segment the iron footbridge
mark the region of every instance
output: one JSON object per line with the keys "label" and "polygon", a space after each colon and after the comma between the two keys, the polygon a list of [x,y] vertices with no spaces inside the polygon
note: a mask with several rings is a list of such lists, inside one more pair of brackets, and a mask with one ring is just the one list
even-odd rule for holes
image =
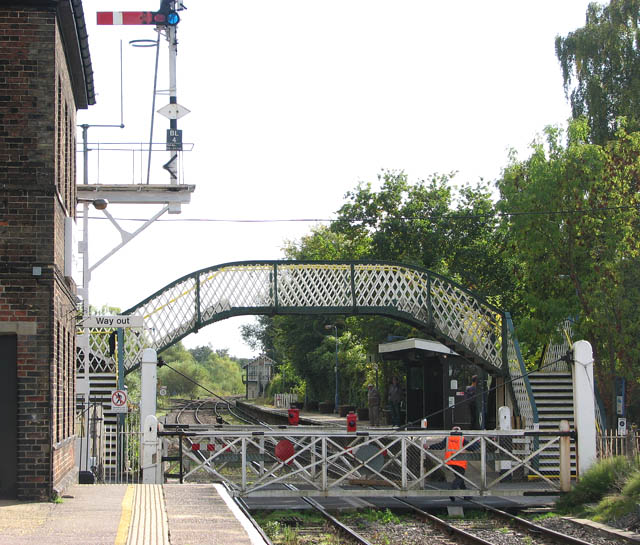
{"label": "iron footbridge", "polygon": [[[244,261],[217,265],[193,272],[174,281],[123,313],[143,317],[145,326],[142,330],[124,330],[124,372],[128,373],[139,366],[143,348],[154,348],[158,353],[207,325],[235,316],[250,315],[378,315],[393,318],[410,324],[449,347],[462,357],[494,374],[509,376],[520,414],[526,427],[532,427],[537,420],[528,381],[509,315],[452,280],[425,269],[400,263],[369,261],[320,262],[288,261]],[[90,361],[105,362],[110,359],[107,335],[90,335]]]}

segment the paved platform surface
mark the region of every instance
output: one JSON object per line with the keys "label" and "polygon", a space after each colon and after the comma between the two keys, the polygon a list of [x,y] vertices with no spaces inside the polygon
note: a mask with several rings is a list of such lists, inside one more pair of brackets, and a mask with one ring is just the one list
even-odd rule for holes
{"label": "paved platform surface", "polygon": [[60,502],[23,502],[8,500],[0,500],[0,545],[186,545],[204,543],[219,545],[257,545],[265,542],[242,512],[233,502],[221,485],[181,485],[177,484],[153,485],[75,485],[64,494]]}

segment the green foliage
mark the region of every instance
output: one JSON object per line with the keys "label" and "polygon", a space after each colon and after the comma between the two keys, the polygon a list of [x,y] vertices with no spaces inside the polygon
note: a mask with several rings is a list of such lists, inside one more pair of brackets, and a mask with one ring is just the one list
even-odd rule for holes
{"label": "green foliage", "polygon": [[179,342],[162,352],[161,358],[169,365],[161,367],[158,371],[158,383],[167,387],[169,395],[190,398],[207,395],[211,392],[220,395],[240,394],[245,390],[242,381],[242,371],[238,362],[233,360],[223,351],[215,351],[208,347],[198,347],[189,351]]}
{"label": "green foliage", "polygon": [[557,518],[558,514],[554,512],[546,512],[548,513],[538,514],[533,515],[535,516],[530,517],[533,522],[542,521],[549,519]]}
{"label": "green foliage", "polygon": [[140,387],[141,381],[139,373],[130,373],[125,376],[124,382],[127,387],[128,397],[129,401],[136,403],[140,401]]}
{"label": "green foliage", "polygon": [[[464,185],[456,191],[452,187],[453,174],[433,176],[426,181],[409,182],[407,175],[402,172],[384,171],[378,178],[379,189],[374,190],[371,183],[361,183],[346,196],[346,203],[339,209],[337,221],[329,227],[317,227],[299,241],[286,243],[285,252],[287,258],[302,260],[392,260],[422,266],[449,275],[496,302],[510,292],[510,277],[506,273],[508,260],[500,257],[503,235],[499,230],[489,188],[482,181],[474,186]],[[354,317],[292,316],[259,317],[256,324],[243,328],[243,338],[255,349],[259,349],[283,366],[293,369],[306,385],[306,395],[309,400],[333,400],[335,387],[335,332],[325,330],[326,325],[338,324],[338,359],[340,398],[343,403],[366,406],[366,383],[375,381],[375,371],[366,358],[367,353],[377,353],[377,346],[390,335],[403,337],[422,336],[423,332],[388,318],[374,316]],[[382,385],[391,377],[381,377]]]}
{"label": "green foliage", "polygon": [[600,502],[599,501],[595,514],[591,517],[595,521],[604,523],[618,519],[627,513],[635,511],[637,503],[635,499],[630,497],[619,494],[605,496]]}
{"label": "green foliage", "polygon": [[640,245],[638,216],[640,169],[640,134],[618,133],[618,139],[604,146],[585,143],[586,122],[580,119],[569,126],[565,145],[563,130],[546,128],[546,141],[534,142],[530,158],[520,162],[514,155],[498,183],[501,199],[497,207],[504,213],[503,228],[509,233],[507,251],[511,254],[518,301],[520,305],[516,323],[521,344],[538,347],[546,343],[551,333],[567,316],[580,316],[576,337],[588,340],[593,347],[599,384],[611,393],[610,378],[619,373],[633,382],[637,375],[635,362],[640,354],[638,322],[635,318],[635,311],[640,303],[638,260]]}
{"label": "green foliage", "polygon": [[254,518],[261,526],[271,521],[278,521],[290,518],[294,516],[301,521],[302,524],[309,524],[309,525],[322,523],[324,519],[322,515],[316,511],[308,510],[310,511],[302,510],[291,511],[283,510],[275,510],[271,511],[258,511],[252,514]]}
{"label": "green foliage", "polygon": [[640,130],[640,57],[638,24],[640,19],[640,0],[611,0],[607,7],[592,2],[587,9],[585,26],[563,37],[556,37],[556,54],[562,68],[565,90],[570,98],[574,118],[585,116],[589,122],[590,141],[602,145],[614,137],[621,124],[620,118],[625,117],[627,130],[634,131]]}
{"label": "green foliage", "polygon": [[625,457],[619,456],[602,460],[589,469],[571,491],[560,497],[556,503],[558,510],[562,512],[571,512],[577,509],[581,509],[584,504],[599,502],[604,497],[613,493],[620,493],[624,485],[627,476],[635,470],[638,470],[637,463],[631,461]]}
{"label": "green foliage", "polygon": [[[609,463],[600,462],[606,466],[600,469],[600,464],[594,468],[596,477],[588,477],[593,480],[590,484],[592,496],[598,504],[594,506],[587,506],[585,510],[589,517],[596,522],[610,523],[621,518],[627,514],[636,512],[638,503],[640,499],[640,469],[638,460],[631,460],[620,457],[619,459],[610,459]],[[597,486],[603,486],[599,496],[595,493]],[[571,509],[575,510],[581,507],[572,505]]]}
{"label": "green foliage", "polygon": [[361,518],[370,522],[376,522],[382,524],[401,524],[401,519],[395,514],[387,508],[383,510],[379,509],[369,509],[362,511],[358,512],[357,517]]}
{"label": "green foliage", "polygon": [[635,500],[636,502],[640,501],[640,470],[637,470],[630,474],[625,484],[622,489],[622,494]]}

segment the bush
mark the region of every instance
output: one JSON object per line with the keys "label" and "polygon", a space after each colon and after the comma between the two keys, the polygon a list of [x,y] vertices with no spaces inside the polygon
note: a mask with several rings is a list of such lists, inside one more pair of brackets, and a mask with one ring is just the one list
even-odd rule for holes
{"label": "bush", "polygon": [[601,500],[596,508],[593,520],[597,522],[605,523],[619,519],[628,513],[634,511],[636,507],[636,503],[634,499],[624,495],[614,494],[605,497]]}
{"label": "bush", "polygon": [[622,491],[626,477],[637,469],[632,462],[625,457],[620,456],[605,459],[597,463],[587,472],[570,492],[559,498],[555,505],[560,512],[569,512],[586,504],[598,502],[608,495]]}
{"label": "bush", "polygon": [[630,475],[627,481],[622,490],[623,495],[627,496],[634,499],[636,501],[640,502],[640,470],[636,470],[635,472]]}

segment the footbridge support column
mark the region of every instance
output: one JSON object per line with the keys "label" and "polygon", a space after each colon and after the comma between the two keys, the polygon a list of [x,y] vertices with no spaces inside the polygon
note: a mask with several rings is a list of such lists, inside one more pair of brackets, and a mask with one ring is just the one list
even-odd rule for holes
{"label": "footbridge support column", "polygon": [[573,376],[574,409],[575,429],[577,433],[576,448],[577,453],[578,475],[582,476],[597,461],[596,440],[596,423],[593,368],[593,354],[591,344],[587,341],[581,340],[574,343],[573,348],[573,359],[574,363]]}

